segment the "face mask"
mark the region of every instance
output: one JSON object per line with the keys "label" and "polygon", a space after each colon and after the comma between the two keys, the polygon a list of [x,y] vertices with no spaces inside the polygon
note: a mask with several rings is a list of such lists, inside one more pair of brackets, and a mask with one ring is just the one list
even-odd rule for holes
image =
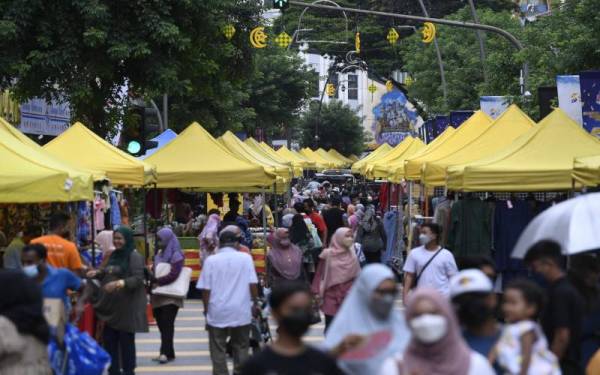
{"label": "face mask", "polygon": [[345,246],[347,248],[351,248],[354,243],[354,239],[353,238],[349,238],[345,237],[342,241],[343,246]]}
{"label": "face mask", "polygon": [[286,316],[281,319],[280,326],[284,329],[286,333],[298,338],[303,336],[307,332],[310,325],[311,316],[308,311],[299,310],[294,312],[291,314]]}
{"label": "face mask", "polygon": [[447,321],[445,317],[437,314],[425,314],[410,320],[409,325],[413,334],[417,340],[424,344],[432,344],[441,340],[447,333],[448,328],[447,325]]}
{"label": "face mask", "polygon": [[370,308],[372,312],[378,319],[382,320],[386,320],[389,316],[393,308],[394,302],[394,295],[389,294],[382,296],[375,296],[371,299]]}
{"label": "face mask", "polygon": [[424,234],[420,234],[419,237],[419,241],[422,246],[426,246],[427,245],[432,241],[432,238],[428,235]]}
{"label": "face mask", "polygon": [[38,266],[34,264],[34,265],[23,266],[23,271],[27,277],[33,278],[37,277],[39,273]]}

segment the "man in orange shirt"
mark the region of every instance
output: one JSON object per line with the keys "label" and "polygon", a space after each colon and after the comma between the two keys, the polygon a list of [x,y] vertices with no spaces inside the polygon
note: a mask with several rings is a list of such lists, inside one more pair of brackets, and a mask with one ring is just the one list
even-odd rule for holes
{"label": "man in orange shirt", "polygon": [[49,234],[35,239],[30,242],[33,244],[43,244],[47,250],[47,261],[50,266],[57,268],[66,268],[75,273],[81,276],[83,275],[83,266],[80,255],[75,243],[71,242],[64,238],[68,233],[68,225],[71,218],[65,213],[59,212],[54,214],[50,217],[49,228],[50,232]]}

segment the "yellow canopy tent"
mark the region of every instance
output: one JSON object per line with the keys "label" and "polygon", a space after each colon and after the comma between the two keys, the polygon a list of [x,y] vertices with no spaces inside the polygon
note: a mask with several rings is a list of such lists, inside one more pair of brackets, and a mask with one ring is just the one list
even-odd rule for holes
{"label": "yellow canopy tent", "polygon": [[428,162],[424,165],[421,180],[426,186],[444,186],[446,183],[446,169],[452,166],[466,164],[486,157],[508,146],[517,138],[532,128],[536,124],[515,105],[512,105],[501,115],[478,137],[461,149],[446,157],[432,162]]}
{"label": "yellow canopy tent", "polygon": [[260,142],[259,145],[264,151],[267,155],[276,161],[283,164],[287,164],[290,166],[292,165],[286,160],[276,153],[274,149],[264,142]]}
{"label": "yellow canopy tent", "polygon": [[477,111],[453,132],[451,136],[444,141],[437,147],[428,148],[419,154],[409,158],[404,165],[404,177],[408,180],[419,180],[421,177],[422,168],[425,163],[442,159],[453,154],[461,149],[478,137],[488,128],[493,121],[488,115],[481,111]]}
{"label": "yellow canopy tent", "polygon": [[[80,167],[74,164],[57,157],[46,151],[39,145],[9,123],[4,119],[0,117],[0,130],[5,132],[11,136],[16,141],[24,145],[32,148],[42,154],[46,164],[50,163],[56,168],[63,170],[67,170],[73,173],[82,174],[84,175],[91,174],[94,180],[97,181],[105,180],[107,177],[103,171]],[[83,183],[87,185],[87,181]]]}
{"label": "yellow canopy tent", "polygon": [[0,133],[0,159],[3,165],[0,169],[0,202],[5,203],[63,202],[93,199],[93,178],[91,174],[69,169],[39,148],[30,147],[20,142],[9,132],[2,129]]}
{"label": "yellow canopy tent", "polygon": [[157,167],[157,188],[194,188],[205,191],[226,191],[230,192],[253,191],[258,187],[270,188],[275,182],[276,176],[265,171],[263,167],[249,163],[239,159],[229,152],[203,128],[195,122],[190,125],[179,135],[166,145],[147,158],[146,161]]}
{"label": "yellow canopy tent", "polygon": [[[431,142],[413,154],[411,158],[421,157],[420,156],[426,153],[437,149],[451,137],[452,137],[456,130],[452,127],[448,127]],[[402,181],[405,177],[405,167],[406,161],[400,165],[400,163],[390,166],[389,175],[389,179],[394,182],[398,182]]]}
{"label": "yellow canopy tent", "polygon": [[546,191],[569,190],[572,186],[573,160],[579,156],[600,155],[600,142],[588,133],[560,109],[556,109],[538,124],[522,135],[509,145],[485,158],[466,164],[448,168],[448,187],[453,190],[476,191]]}
{"label": "yellow canopy tent", "polygon": [[574,160],[574,168],[572,176],[576,181],[586,186],[596,186],[600,185],[600,154],[595,156],[579,157]]}
{"label": "yellow canopy tent", "polygon": [[304,148],[299,151],[300,155],[301,154],[310,160],[314,161],[320,169],[328,169],[335,168],[335,163],[331,162],[331,161],[324,158],[320,155],[311,149],[309,148]]}
{"label": "yellow canopy tent", "polygon": [[301,172],[304,169],[316,169],[315,163],[305,159],[301,157],[297,154],[290,150],[286,146],[282,146],[282,147],[275,151],[279,156],[288,161],[291,162],[296,171],[299,167]]}
{"label": "yellow canopy tent", "polygon": [[303,172],[301,168],[296,165],[296,166],[291,162],[277,153],[265,144],[264,146],[253,138],[252,137],[245,139],[244,144],[256,152],[260,154],[264,157],[268,158],[279,164],[283,164],[293,169],[294,176],[301,176]]}
{"label": "yellow canopy tent", "polygon": [[426,146],[419,138],[414,138],[409,136],[403,140],[400,144],[382,158],[374,163],[369,163],[368,165],[367,178],[383,178],[388,179],[393,176],[389,173],[396,167],[404,164],[406,159],[410,157]]}
{"label": "yellow canopy tent", "polygon": [[343,168],[347,165],[346,164],[345,162],[333,156],[325,150],[321,148],[315,150],[316,153],[325,159],[330,161],[334,164],[335,168]]}
{"label": "yellow canopy tent", "polygon": [[353,163],[354,163],[360,160],[360,158],[356,155],[355,154],[351,154],[348,158]]}
{"label": "yellow canopy tent", "polygon": [[343,165],[349,165],[353,163],[355,161],[346,157],[336,150],[334,149],[329,149],[327,152],[333,157],[339,160],[345,164]]}
{"label": "yellow canopy tent", "polygon": [[360,174],[368,178],[372,179],[374,178],[371,172],[376,164],[383,160],[389,160],[394,158],[403,154],[414,139],[412,136],[409,136],[404,139],[397,145],[393,147],[390,151],[384,154],[370,160],[363,164],[360,170]]}
{"label": "yellow canopy tent", "polygon": [[156,181],[155,168],[149,163],[141,161],[110,144],[81,123],[77,122],[65,132],[44,146],[47,152],[79,167],[103,171],[114,185],[142,186]]}
{"label": "yellow canopy tent", "polygon": [[360,173],[363,166],[370,161],[374,161],[378,158],[382,157],[393,149],[389,144],[385,143],[363,158],[353,164],[351,168],[353,173]]}

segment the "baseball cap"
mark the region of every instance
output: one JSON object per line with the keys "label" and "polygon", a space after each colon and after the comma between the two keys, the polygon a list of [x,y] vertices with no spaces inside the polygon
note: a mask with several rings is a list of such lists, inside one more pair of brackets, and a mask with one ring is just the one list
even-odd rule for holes
{"label": "baseball cap", "polygon": [[493,285],[491,281],[483,272],[478,269],[468,269],[460,272],[451,278],[450,283],[450,296],[453,298],[461,294],[477,292],[482,293],[489,293],[493,292]]}

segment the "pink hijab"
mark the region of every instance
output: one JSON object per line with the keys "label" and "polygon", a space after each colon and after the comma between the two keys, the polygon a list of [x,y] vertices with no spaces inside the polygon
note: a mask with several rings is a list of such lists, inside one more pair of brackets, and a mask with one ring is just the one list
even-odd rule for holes
{"label": "pink hijab", "polygon": [[218,246],[219,242],[218,237],[218,231],[221,220],[219,215],[215,214],[211,214],[208,219],[207,223],[198,237],[200,245],[200,250],[207,252],[211,252],[215,250]]}
{"label": "pink hijab", "polygon": [[435,290],[426,288],[419,288],[408,298],[406,312],[406,319],[408,323],[415,315],[415,306],[419,300],[424,299],[431,301],[448,321],[448,331],[445,337],[436,343],[428,345],[422,344],[412,337],[404,354],[402,364],[402,373],[409,374],[414,372],[431,375],[462,375],[467,374],[470,366],[471,351],[462,337],[456,317],[448,300]]}
{"label": "pink hijab", "polygon": [[102,252],[103,256],[107,256],[107,254],[111,252],[116,249],[115,248],[113,242],[113,231],[105,230],[104,230],[99,233],[98,234],[95,239],[97,244],[98,244]]}
{"label": "pink hijab", "polygon": [[325,261],[324,275],[320,287],[320,294],[323,295],[325,291],[330,287],[348,282],[357,278],[361,270],[357,257],[353,249],[348,249],[343,246],[342,241],[348,231],[351,231],[351,228],[343,227],[338,229],[332,237],[330,247],[322,251],[319,258]]}
{"label": "pink hijab", "polygon": [[300,276],[302,269],[302,262],[303,254],[299,247],[293,244],[288,240],[287,246],[285,246],[281,243],[283,235],[289,232],[287,228],[280,228],[268,237],[268,241],[271,246],[271,248],[267,255],[269,260],[272,265],[283,278],[290,280],[297,280]]}

